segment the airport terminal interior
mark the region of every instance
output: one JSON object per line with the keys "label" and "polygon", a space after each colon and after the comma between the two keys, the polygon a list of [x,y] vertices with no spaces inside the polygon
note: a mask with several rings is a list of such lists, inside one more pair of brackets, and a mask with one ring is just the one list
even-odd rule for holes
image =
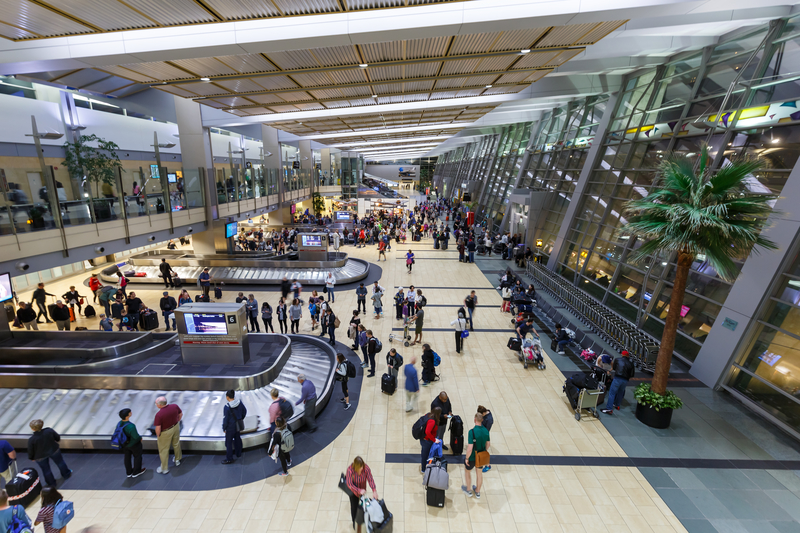
{"label": "airport terminal interior", "polygon": [[800,520],[800,0],[684,0],[1,0],[0,19],[0,347],[0,531],[21,532],[20,520],[45,533],[264,532],[525,533],[578,532],[797,533]]}

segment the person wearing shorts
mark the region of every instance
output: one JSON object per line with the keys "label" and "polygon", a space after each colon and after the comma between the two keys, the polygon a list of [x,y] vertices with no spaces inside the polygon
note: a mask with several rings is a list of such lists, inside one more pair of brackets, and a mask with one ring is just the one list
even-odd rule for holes
{"label": "person wearing shorts", "polygon": [[480,491],[482,484],[482,473],[481,469],[476,470],[476,485],[471,485],[471,471],[476,467],[476,452],[488,451],[490,447],[490,438],[489,431],[482,425],[483,421],[483,415],[477,412],[474,418],[475,425],[468,433],[468,444],[465,453],[465,485],[462,485],[461,489],[468,497],[472,497],[474,492],[475,498],[480,498]]}

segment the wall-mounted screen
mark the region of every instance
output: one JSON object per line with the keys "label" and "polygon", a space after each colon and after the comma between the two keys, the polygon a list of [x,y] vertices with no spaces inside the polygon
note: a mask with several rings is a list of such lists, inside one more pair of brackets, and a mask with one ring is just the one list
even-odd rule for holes
{"label": "wall-mounted screen", "polygon": [[689,312],[691,309],[690,307],[683,305],[681,307],[680,315],[682,318],[686,316]]}
{"label": "wall-mounted screen", "polygon": [[294,204],[293,203],[290,207],[290,212],[291,214],[295,214],[296,212],[296,205]]}
{"label": "wall-mounted screen", "polygon": [[238,223],[236,222],[232,222],[234,223],[230,223],[226,224],[226,238],[230,238],[236,236],[238,232]]}
{"label": "wall-mounted screen", "polygon": [[13,293],[11,285],[11,278],[9,273],[0,274],[0,302],[4,302],[13,299]]}
{"label": "wall-mounted screen", "polygon": [[224,314],[189,313],[185,313],[184,316],[187,334],[208,335],[228,335],[226,319]]}
{"label": "wall-mounted screen", "polygon": [[351,220],[351,213],[347,211],[337,211],[336,214],[336,220],[339,221],[347,221]]}
{"label": "wall-mounted screen", "polygon": [[157,164],[152,164],[150,165],[151,177],[154,179],[158,179],[160,176],[159,168]]}
{"label": "wall-mounted screen", "polygon": [[177,181],[177,174],[175,173],[168,173],[167,175],[169,184],[170,183],[176,183]]}
{"label": "wall-mounted screen", "polygon": [[302,235],[302,243],[303,247],[323,247],[322,239],[322,235]]}

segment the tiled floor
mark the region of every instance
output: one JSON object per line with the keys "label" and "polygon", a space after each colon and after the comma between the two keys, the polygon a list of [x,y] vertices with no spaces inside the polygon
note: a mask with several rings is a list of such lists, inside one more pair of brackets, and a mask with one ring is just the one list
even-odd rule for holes
{"label": "tiled floor", "polygon": [[[337,487],[339,475],[355,455],[362,455],[373,471],[380,493],[394,515],[394,532],[588,532],[757,531],[800,531],[800,479],[795,471],[607,466],[598,466],[595,458],[649,457],[795,459],[795,445],[726,398],[705,389],[679,390],[688,407],[676,414],[673,428],[661,435],[633,421],[630,403],[612,419],[574,418],[562,391],[563,375],[558,355],[548,354],[546,371],[525,370],[506,345],[510,329],[509,316],[500,313],[495,274],[484,275],[481,269],[499,270],[508,264],[494,259],[471,265],[458,263],[456,250],[434,251],[430,240],[393,249],[382,266],[380,283],[392,295],[398,285],[421,287],[428,300],[424,337],[442,357],[441,382],[421,390],[415,411],[405,414],[402,390],[390,397],[380,392],[379,378],[365,379],[356,413],[344,432],[313,457],[295,464],[288,479],[272,476],[219,490],[121,490],[125,482],[120,458],[104,462],[105,470],[76,468],[75,487],[82,475],[102,475],[114,480],[102,491],[75,490],[70,479],[61,492],[76,503],[76,517],[69,531],[96,524],[101,531],[146,533],[162,531],[204,532],[235,531],[350,532],[349,502]],[[463,469],[450,465],[451,485],[444,509],[427,508],[417,465],[413,462],[420,449],[409,428],[440,390],[449,392],[455,411],[468,423],[479,403],[493,411],[492,450],[496,455],[563,458],[564,464],[512,462],[497,465],[484,478],[483,497],[479,500],[462,495]],[[451,320],[470,288],[478,291],[480,307],[475,316],[476,331],[466,340],[463,354],[455,354]],[[385,318],[364,321],[384,341],[398,325],[389,307]],[[337,291],[334,309],[345,318],[356,307],[354,290]],[[407,273],[403,261],[393,259],[411,248],[418,256],[412,275]],[[156,305],[163,289],[155,287],[136,291],[148,305]],[[353,256],[375,260],[375,249],[345,248]],[[278,302],[275,290],[255,292],[258,301]],[[418,346],[398,349],[407,361],[422,353]],[[740,435],[733,434],[728,415],[741,416]],[[49,291],[60,295],[73,281],[54,283]],[[238,289],[227,289],[223,301],[233,301]],[[229,475],[215,467],[208,475]],[[155,456],[147,456],[144,464],[155,464]],[[81,320],[96,329],[97,320]],[[311,332],[307,317],[302,332]],[[205,456],[198,465],[214,459]]]}

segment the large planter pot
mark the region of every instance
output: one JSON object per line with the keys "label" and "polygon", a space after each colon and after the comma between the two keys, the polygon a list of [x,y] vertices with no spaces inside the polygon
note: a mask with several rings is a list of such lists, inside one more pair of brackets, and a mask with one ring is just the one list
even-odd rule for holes
{"label": "large planter pot", "polygon": [[674,410],[670,408],[664,408],[657,410],[654,408],[637,402],[635,413],[636,418],[641,422],[650,427],[658,429],[663,429],[668,428],[671,422],[671,418]]}

